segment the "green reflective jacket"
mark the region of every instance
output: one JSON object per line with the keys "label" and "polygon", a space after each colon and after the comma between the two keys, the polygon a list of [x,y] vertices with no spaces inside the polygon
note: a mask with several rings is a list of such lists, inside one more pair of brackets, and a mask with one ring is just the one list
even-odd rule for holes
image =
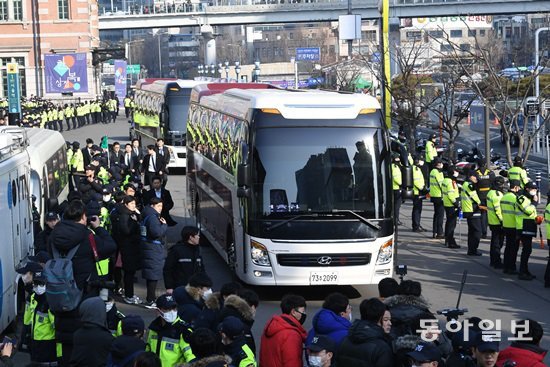
{"label": "green reflective jacket", "polygon": [[474,213],[474,204],[475,202],[478,206],[481,202],[479,198],[475,187],[473,183],[469,182],[465,182],[462,188],[461,196],[462,208],[463,213]]}
{"label": "green reflective jacket", "polygon": [[516,217],[515,215],[516,223],[516,230],[523,230],[523,223],[525,219],[535,219],[537,215],[536,208],[528,197],[524,195],[520,195],[517,199],[515,207]]}
{"label": "green reflective jacket", "polygon": [[504,195],[503,193],[497,190],[492,189],[488,192],[487,197],[488,219],[488,225],[502,225],[503,221],[502,209],[500,204],[502,199]]}
{"label": "green reflective jacket", "polygon": [[515,229],[516,225],[516,221],[515,217],[516,215],[515,208],[517,197],[515,193],[511,191],[505,194],[504,194],[500,201],[501,211],[503,220],[502,225],[503,223],[503,228]]}
{"label": "green reflective jacket", "polygon": [[444,179],[444,177],[443,173],[436,168],[434,168],[430,173],[430,196],[434,198],[440,198],[442,197],[442,193],[441,186]]}
{"label": "green reflective jacket", "polygon": [[443,180],[443,182],[441,186],[442,192],[443,203],[445,207],[454,207],[459,200],[460,195],[459,193],[459,189],[455,181],[452,178],[448,177]]}

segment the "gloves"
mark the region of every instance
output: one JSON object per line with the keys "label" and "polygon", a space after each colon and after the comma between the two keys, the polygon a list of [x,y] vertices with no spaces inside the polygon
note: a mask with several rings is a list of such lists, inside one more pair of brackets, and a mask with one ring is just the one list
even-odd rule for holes
{"label": "gloves", "polygon": [[538,215],[535,219],[535,220],[537,224],[538,225],[542,224],[544,221],[544,217],[540,215]]}

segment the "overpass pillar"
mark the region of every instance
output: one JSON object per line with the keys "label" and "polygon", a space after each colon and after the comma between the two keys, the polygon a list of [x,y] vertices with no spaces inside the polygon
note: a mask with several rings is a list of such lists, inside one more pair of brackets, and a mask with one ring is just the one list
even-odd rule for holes
{"label": "overpass pillar", "polygon": [[212,65],[212,64],[216,65],[216,43],[214,34],[212,26],[208,25],[202,25],[200,28],[202,39],[204,43],[204,48],[205,52],[204,56],[205,64],[208,65]]}

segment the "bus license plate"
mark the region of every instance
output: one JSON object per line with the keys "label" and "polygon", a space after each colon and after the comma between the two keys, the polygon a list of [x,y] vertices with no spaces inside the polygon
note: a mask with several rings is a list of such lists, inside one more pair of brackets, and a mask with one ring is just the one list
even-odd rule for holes
{"label": "bus license plate", "polygon": [[311,272],[310,275],[310,285],[331,284],[338,284],[338,273],[336,272]]}

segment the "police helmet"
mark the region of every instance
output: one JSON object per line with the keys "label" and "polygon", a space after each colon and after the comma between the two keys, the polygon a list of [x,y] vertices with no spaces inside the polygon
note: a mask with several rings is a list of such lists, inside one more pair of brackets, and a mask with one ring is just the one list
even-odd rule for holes
{"label": "police helmet", "polygon": [[453,173],[458,171],[457,170],[455,166],[454,165],[450,165],[447,170],[448,176],[451,177],[455,174]]}
{"label": "police helmet", "polygon": [[513,161],[514,165],[515,166],[522,165],[523,163],[523,158],[519,156],[515,156]]}
{"label": "police helmet", "polygon": [[501,191],[503,190],[505,184],[505,180],[504,177],[500,176],[497,176],[495,179],[494,184],[494,188]]}
{"label": "police helmet", "polygon": [[430,140],[438,139],[437,138],[437,134],[433,133],[430,135]]}
{"label": "police helmet", "polygon": [[434,157],[433,164],[433,165],[437,165],[438,164],[443,163],[440,157],[436,157],[435,159]]}

